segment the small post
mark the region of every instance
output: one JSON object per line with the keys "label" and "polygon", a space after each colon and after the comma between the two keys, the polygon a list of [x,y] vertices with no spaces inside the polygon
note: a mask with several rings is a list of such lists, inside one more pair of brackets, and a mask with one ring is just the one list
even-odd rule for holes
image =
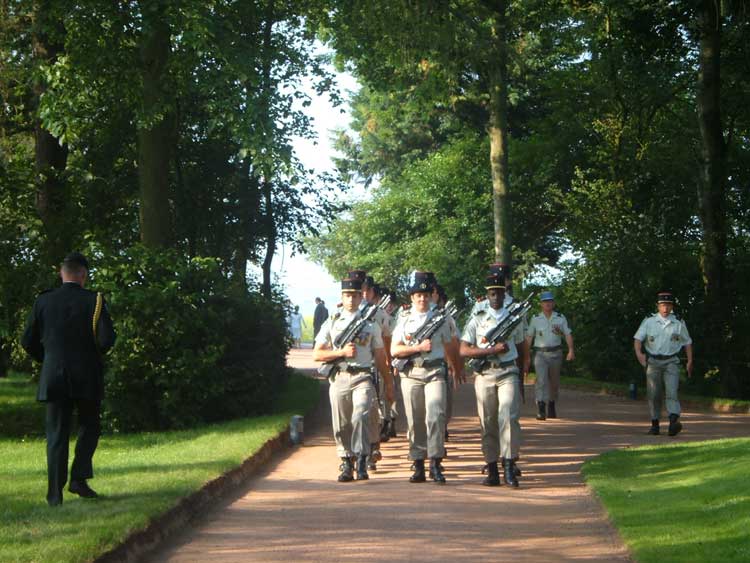
{"label": "small post", "polygon": [[292,445],[298,445],[303,443],[304,439],[304,417],[300,415],[292,415],[290,423],[290,441]]}

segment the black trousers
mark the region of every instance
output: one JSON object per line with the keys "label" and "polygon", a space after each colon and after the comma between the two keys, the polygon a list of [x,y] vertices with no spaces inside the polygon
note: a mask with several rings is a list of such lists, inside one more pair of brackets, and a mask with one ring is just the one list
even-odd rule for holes
{"label": "black trousers", "polygon": [[48,486],[47,500],[50,502],[62,500],[62,491],[67,481],[68,470],[69,445],[72,415],[75,408],[78,415],[78,436],[75,448],[75,455],[71,470],[71,481],[83,481],[93,477],[92,459],[101,433],[101,423],[100,419],[101,405],[100,400],[78,399],[64,399],[46,403],[46,423]]}

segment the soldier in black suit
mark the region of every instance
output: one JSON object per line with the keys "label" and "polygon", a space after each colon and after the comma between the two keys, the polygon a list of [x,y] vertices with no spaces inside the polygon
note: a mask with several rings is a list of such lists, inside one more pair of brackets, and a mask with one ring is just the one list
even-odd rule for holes
{"label": "soldier in black suit", "polygon": [[87,479],[93,478],[92,459],[101,432],[100,415],[104,389],[102,355],[112,347],[115,341],[115,334],[107,308],[100,294],[84,289],[88,274],[88,265],[85,256],[74,252],[64,259],[60,272],[63,283],[60,288],[42,293],[36,299],[21,341],[23,348],[36,360],[42,363],[37,400],[46,403],[46,422],[48,485],[47,501],[52,506],[63,504],[62,492],[68,476],[68,451],[72,411],[77,409],[79,427],[69,491],[89,499],[98,496],[87,484]]}

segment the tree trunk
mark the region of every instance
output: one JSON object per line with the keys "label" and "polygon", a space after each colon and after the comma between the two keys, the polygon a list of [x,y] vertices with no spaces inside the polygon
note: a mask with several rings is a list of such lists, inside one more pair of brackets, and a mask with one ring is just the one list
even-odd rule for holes
{"label": "tree trunk", "polygon": [[265,209],[266,210],[264,218],[265,222],[266,240],[266,250],[264,260],[262,265],[263,277],[262,293],[267,299],[271,299],[272,295],[271,284],[271,266],[276,247],[275,221],[273,212],[272,191],[272,183],[268,178],[264,178],[262,187]]}
{"label": "tree trunk", "polygon": [[[48,265],[59,265],[64,255],[72,250],[72,234],[70,214],[66,212],[68,208],[71,195],[69,186],[65,176],[68,153],[67,145],[61,142],[43,127],[40,119],[34,118],[35,159],[36,208],[43,225],[45,235],[43,251],[43,264]],[[56,19],[49,1],[36,1],[34,5],[34,19],[32,31],[32,46],[35,62],[39,65],[53,64],[64,49],[63,41],[64,33],[62,22]],[[33,103],[37,109],[41,97],[48,88],[43,78],[37,78],[33,88]]]}
{"label": "tree trunk", "polygon": [[490,160],[493,196],[493,205],[495,261],[510,265],[512,259],[511,242],[508,162],[507,69],[507,2],[503,0],[497,3],[493,26],[493,36],[495,43],[493,56],[495,64],[491,67],[489,79],[489,111],[488,132],[490,143]]}
{"label": "tree trunk", "polygon": [[[265,207],[264,224],[266,243],[266,250],[262,266],[263,274],[262,294],[268,299],[272,298],[271,283],[271,266],[276,247],[276,232],[272,193],[273,185],[272,180],[273,170],[269,158],[274,149],[273,124],[269,122],[265,124],[264,129],[266,133],[265,146],[266,153],[263,168],[262,195]],[[266,8],[263,35],[263,54],[261,106],[263,119],[269,119],[270,113],[269,109],[273,88],[271,81],[272,51],[272,31],[275,20],[275,8],[273,0],[269,0]]]}
{"label": "tree trunk", "polygon": [[698,198],[703,234],[702,263],[706,304],[706,349],[702,352],[713,367],[718,367],[723,394],[732,395],[738,387],[730,370],[728,338],[729,334],[728,310],[726,297],[725,263],[727,244],[726,194],[726,149],[721,120],[720,93],[721,16],[714,0],[701,0],[698,19],[700,32],[698,90],[697,100],[701,140],[701,155],[698,184]]}
{"label": "tree trunk", "polygon": [[239,230],[232,264],[233,276],[237,290],[243,293],[247,292],[247,266],[251,256],[251,251],[255,245],[255,239],[253,232],[256,225],[256,217],[257,211],[260,206],[259,187],[259,179],[252,171],[251,159],[246,158],[238,164],[238,214]]}
{"label": "tree trunk", "polygon": [[142,108],[141,123],[138,129],[138,172],[140,196],[139,216],[141,241],[149,247],[163,247],[171,244],[171,217],[169,195],[169,169],[172,125],[171,114],[172,109],[169,104],[166,68],[170,52],[170,29],[165,17],[164,10],[159,3],[149,11],[149,3],[144,3],[143,31],[140,41],[140,53],[142,68]]}

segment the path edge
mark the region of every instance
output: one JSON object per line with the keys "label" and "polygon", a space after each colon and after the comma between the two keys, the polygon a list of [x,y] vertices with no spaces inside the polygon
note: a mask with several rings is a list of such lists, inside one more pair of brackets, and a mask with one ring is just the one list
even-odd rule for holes
{"label": "path edge", "polygon": [[179,500],[177,505],[160,515],[150,520],[146,528],[131,533],[117,546],[94,559],[92,563],[133,563],[140,560],[147,554],[155,550],[168,538],[180,531],[205,510],[215,505],[216,501],[234,491],[262,468],[277,453],[292,446],[289,443],[289,428],[288,426],[275,436],[266,441],[258,451],[244,460],[242,464],[209,481],[196,491]]}
{"label": "path edge", "polygon": [[[176,505],[164,513],[151,519],[145,528],[132,532],[116,546],[93,559],[92,563],[135,563],[157,550],[168,540],[182,532],[206,511],[212,509],[222,498],[227,498],[263,470],[277,453],[294,448],[289,437],[290,426],[288,425],[275,436],[267,440],[259,450],[247,458],[238,466],[207,482],[199,489],[179,500]],[[319,409],[325,386],[319,385],[320,395],[318,402],[305,415],[314,415]],[[308,370],[295,370],[306,376]]]}

